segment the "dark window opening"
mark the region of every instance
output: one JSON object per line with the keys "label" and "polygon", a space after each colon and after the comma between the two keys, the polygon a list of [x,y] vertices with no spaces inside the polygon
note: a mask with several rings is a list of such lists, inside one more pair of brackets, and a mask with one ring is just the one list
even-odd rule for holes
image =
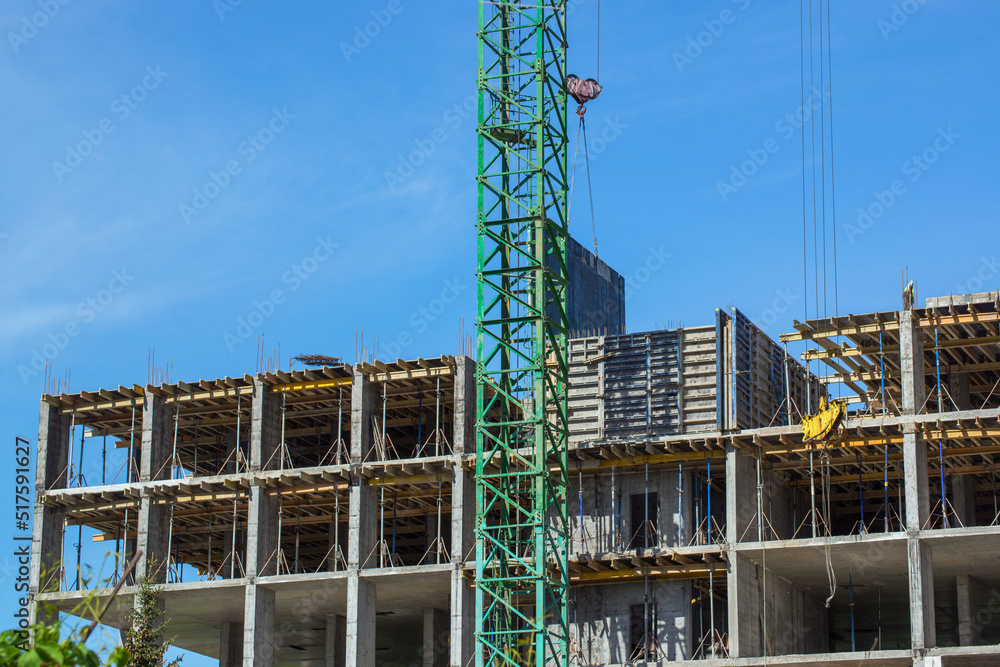
{"label": "dark window opening", "polygon": [[629,643],[630,649],[629,662],[657,660],[657,654],[655,636],[655,605],[651,602],[647,604],[635,604],[629,606]]}

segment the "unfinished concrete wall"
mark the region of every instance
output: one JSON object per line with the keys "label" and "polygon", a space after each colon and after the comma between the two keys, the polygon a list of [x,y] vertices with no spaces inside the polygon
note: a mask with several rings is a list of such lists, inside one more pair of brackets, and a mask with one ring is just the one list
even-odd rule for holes
{"label": "unfinished concrete wall", "polygon": [[571,553],[604,553],[638,548],[642,540],[635,537],[643,526],[645,512],[633,513],[633,502],[642,502],[639,498],[645,495],[648,489],[650,504],[655,497],[655,508],[651,508],[650,521],[654,526],[657,540],[649,548],[669,548],[688,545],[696,527],[692,524],[693,473],[682,469],[679,477],[676,469],[649,471],[648,481],[643,472],[616,473],[613,480],[610,474],[582,476],[583,493],[581,498],[580,489],[581,476],[571,473],[569,500],[569,516],[572,539]]}
{"label": "unfinished concrete wall", "polygon": [[[589,586],[572,589],[570,609],[570,639],[573,653],[571,660],[577,659],[580,664],[622,664],[629,662],[634,652],[635,629],[641,630],[644,620],[641,613],[647,591],[643,583],[616,584],[604,586]],[[691,621],[691,582],[671,582],[650,580],[648,586],[651,624],[653,628],[653,647],[658,660],[681,660],[689,658],[692,650]],[[632,612],[640,612],[637,617]]]}

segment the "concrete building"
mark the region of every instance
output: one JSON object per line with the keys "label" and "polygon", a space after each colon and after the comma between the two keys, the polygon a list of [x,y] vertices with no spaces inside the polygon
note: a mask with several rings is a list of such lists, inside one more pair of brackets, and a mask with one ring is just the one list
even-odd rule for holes
{"label": "concrete building", "polygon": [[[734,309],[715,312],[715,324],[673,330],[576,338],[571,343],[571,664],[678,663],[704,665],[1000,665],[1000,534],[995,456],[1000,452],[1000,294],[928,301],[927,307],[800,322],[783,342],[809,346],[803,357],[815,373],[825,364],[830,374],[818,378]],[[31,590],[41,616],[48,605],[67,612],[94,586],[107,598],[106,582],[77,580],[74,541],[84,527],[121,556],[114,572],[139,548],[149,557],[137,570],[160,581],[174,644],[233,665],[474,665],[475,363],[469,358],[442,356],[83,392],[41,398]],[[799,420],[825,394],[852,396],[848,416],[829,441],[805,443]],[[129,580],[105,620],[120,628],[133,590]],[[115,451],[125,466],[109,465]]]}

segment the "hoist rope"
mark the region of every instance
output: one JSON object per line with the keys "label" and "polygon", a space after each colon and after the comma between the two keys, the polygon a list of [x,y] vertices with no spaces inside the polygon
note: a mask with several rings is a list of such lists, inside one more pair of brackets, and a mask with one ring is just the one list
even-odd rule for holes
{"label": "hoist rope", "polygon": [[592,228],[595,258],[598,254],[598,246],[596,226],[596,218],[594,206],[592,184],[589,160],[589,152],[587,141],[584,115],[579,115],[580,120],[578,127],[578,133],[574,155],[569,194],[569,201],[567,205],[567,218],[569,218],[572,202],[575,183],[575,175],[581,137],[582,136],[585,155],[585,159],[587,174],[589,200],[592,223]]}

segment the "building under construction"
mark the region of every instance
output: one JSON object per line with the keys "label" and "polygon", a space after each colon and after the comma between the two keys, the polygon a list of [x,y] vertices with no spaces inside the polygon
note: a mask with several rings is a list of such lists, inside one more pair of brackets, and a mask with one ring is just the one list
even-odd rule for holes
{"label": "building under construction", "polygon": [[[603,90],[597,81],[570,75],[566,66],[568,1],[491,0],[479,3],[476,354],[388,360],[372,356],[318,366],[188,382],[160,382],[41,397],[30,600],[37,617],[75,610],[88,594],[109,605],[102,622],[122,628],[140,577],[160,583],[173,644],[232,665],[556,667],[605,664],[972,666],[1000,664],[1000,521],[995,456],[1000,453],[1000,293],[915,302],[907,288],[902,310],[839,316],[804,321],[774,342],[736,308],[707,309],[698,326],[634,333],[626,331],[624,280],[606,264],[593,255],[568,237],[574,167],[567,154],[572,134],[581,135],[588,187],[590,175],[584,112]],[[821,217],[816,214],[816,149],[813,158],[813,281],[826,292],[826,162],[819,166]],[[802,227],[804,284],[809,285],[806,226]],[[803,129],[803,221],[806,216],[805,133]],[[567,111],[570,96],[579,104],[575,129]],[[832,218],[834,289],[836,294],[836,224]],[[109,555],[102,571],[92,555],[102,547]],[[826,159],[825,129],[820,128],[821,162]]]}
{"label": "building under construction", "polygon": [[[925,307],[796,323],[783,342],[809,341],[805,362],[828,372],[813,374],[735,309],[717,310],[711,325],[657,331],[584,336],[570,340],[569,663],[583,665],[690,661],[706,665],[994,665],[1000,663],[1000,542],[996,454],[1000,452],[1000,362],[997,351],[1000,294],[929,300]],[[137,575],[160,581],[174,645],[237,665],[474,665],[476,657],[475,520],[475,361],[459,355],[426,359],[363,362],[208,380],[96,390],[41,398],[31,589],[41,617],[48,605],[70,612],[91,590],[106,599],[136,550],[143,554],[103,621],[121,628]],[[800,420],[830,394],[851,395],[848,413],[826,438],[806,441]],[[112,555],[110,581],[80,575],[78,540],[84,529]],[[593,262],[583,265],[615,290],[618,274]]]}

